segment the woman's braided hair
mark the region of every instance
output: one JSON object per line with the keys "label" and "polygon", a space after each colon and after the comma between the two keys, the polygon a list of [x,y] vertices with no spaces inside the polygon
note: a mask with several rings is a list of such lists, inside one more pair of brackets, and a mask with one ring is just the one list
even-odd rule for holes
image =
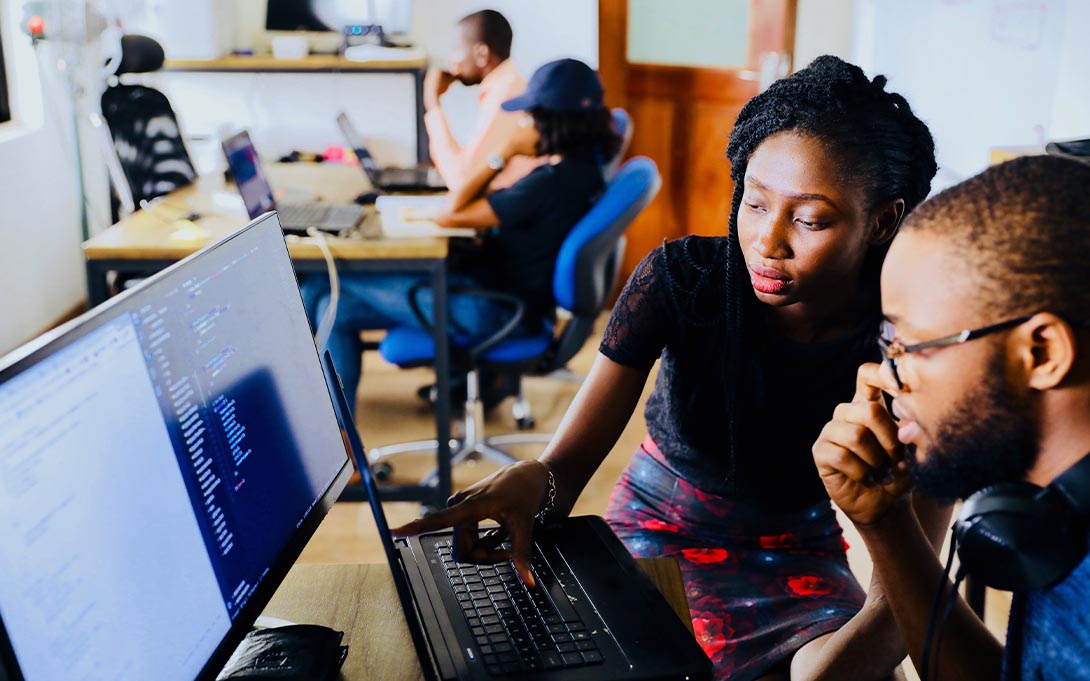
{"label": "woman's braided hair", "polygon": [[[761,143],[774,134],[787,131],[815,138],[825,145],[844,176],[866,193],[869,211],[896,198],[904,199],[906,215],[926,197],[937,169],[932,135],[901,95],[885,91],[885,76],[868,79],[861,68],[829,55],[816,58],[808,67],[772,84],[767,90],[751,99],[740,111],[727,148],[734,188],[730,216],[725,276],[727,289],[724,338],[729,347],[716,354],[727,364],[724,368],[726,412],[729,419],[729,451],[732,471],[735,462],[740,383],[759,386],[761,379],[757,362],[762,320],[754,315],[759,309],[750,283],[737,232],[737,221],[748,160]],[[863,273],[877,294],[880,268],[886,248],[876,248]],[[880,313],[876,294],[872,303],[876,318]]]}

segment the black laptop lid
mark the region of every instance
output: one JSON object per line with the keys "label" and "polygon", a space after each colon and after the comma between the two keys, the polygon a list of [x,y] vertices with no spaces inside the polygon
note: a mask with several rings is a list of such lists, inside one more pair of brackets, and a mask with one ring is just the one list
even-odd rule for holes
{"label": "black laptop lid", "polygon": [[278,220],[270,214],[40,340],[0,359],[0,652],[0,663],[12,681],[93,680],[178,681],[212,678],[260,612],[343,487],[351,471]]}
{"label": "black laptop lid", "polygon": [[377,185],[379,170],[374,158],[367,149],[361,136],[343,111],[337,118],[337,123],[347,143],[354,151],[364,171],[373,184]]}

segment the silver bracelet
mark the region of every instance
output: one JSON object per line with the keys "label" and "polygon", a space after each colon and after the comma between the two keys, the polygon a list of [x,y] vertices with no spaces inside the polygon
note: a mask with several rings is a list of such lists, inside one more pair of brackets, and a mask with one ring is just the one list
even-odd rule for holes
{"label": "silver bracelet", "polygon": [[546,523],[547,517],[555,508],[557,491],[555,477],[551,469],[544,463],[547,471],[547,490],[546,499],[541,508],[535,517],[538,522],[544,525]]}

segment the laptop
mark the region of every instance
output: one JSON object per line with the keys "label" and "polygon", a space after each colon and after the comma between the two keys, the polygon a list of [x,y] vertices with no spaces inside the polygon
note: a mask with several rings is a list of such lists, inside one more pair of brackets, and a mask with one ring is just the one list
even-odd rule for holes
{"label": "laptop", "polygon": [[273,594],[352,474],[350,464],[278,220],[271,212],[231,236],[174,265],[62,327],[0,359],[0,678],[16,681],[147,681],[213,680]]}
{"label": "laptop", "polygon": [[385,191],[400,192],[442,192],[448,190],[445,183],[435,168],[426,166],[405,168],[389,167],[380,169],[365,145],[363,138],[352,124],[345,113],[341,112],[337,117],[337,123],[349,147],[353,149],[360,162],[361,167],[374,187]]}
{"label": "laptop", "polygon": [[[537,679],[552,681],[601,681],[615,679],[711,679],[712,666],[695,639],[601,517],[571,517],[556,527],[536,531],[532,567],[539,586],[531,591],[522,584],[510,562],[493,565],[460,564],[451,555],[452,531],[395,539],[390,532],[369,467],[363,466],[360,471],[425,679],[434,680]],[[368,461],[328,350],[322,358],[340,422],[356,461]]]}
{"label": "laptop", "polygon": [[275,200],[272,188],[266,177],[257,152],[247,132],[243,130],[225,139],[222,144],[226,159],[250,218],[254,219],[270,210],[277,210],[283,231],[290,233],[305,234],[308,228],[315,227],[321,230],[336,233],[341,233],[356,227],[364,217],[364,207],[353,204],[322,204],[318,203],[290,204],[279,203]]}

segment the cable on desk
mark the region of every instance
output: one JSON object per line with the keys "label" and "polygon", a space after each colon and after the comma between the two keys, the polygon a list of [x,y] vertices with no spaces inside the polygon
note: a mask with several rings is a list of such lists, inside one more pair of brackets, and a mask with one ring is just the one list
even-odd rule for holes
{"label": "cable on desk", "polygon": [[339,300],[339,280],[335,261],[325,236],[317,227],[308,227],[307,232],[308,237],[313,239],[321,251],[326,263],[331,293],[329,307],[317,328],[315,336],[315,342],[319,355],[324,352],[328,343],[336,317]]}

